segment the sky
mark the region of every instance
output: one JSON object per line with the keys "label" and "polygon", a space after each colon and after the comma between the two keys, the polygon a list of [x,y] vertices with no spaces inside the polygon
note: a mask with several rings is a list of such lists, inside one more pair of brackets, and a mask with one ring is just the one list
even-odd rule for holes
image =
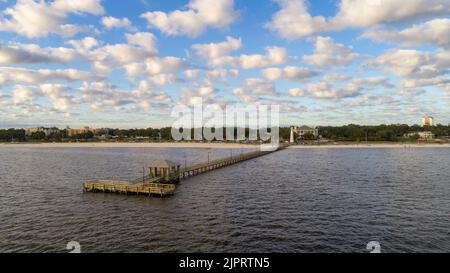
{"label": "sky", "polygon": [[0,0],[0,128],[45,126],[70,127],[158,128],[172,125],[171,110],[177,104],[192,106],[202,101],[204,105],[266,104],[280,106],[281,126],[291,125],[400,124],[419,124],[423,116],[430,115],[440,124],[450,124],[450,0],[262,0],[258,1],[232,0],[174,0],[168,1],[146,0],[53,0]]}

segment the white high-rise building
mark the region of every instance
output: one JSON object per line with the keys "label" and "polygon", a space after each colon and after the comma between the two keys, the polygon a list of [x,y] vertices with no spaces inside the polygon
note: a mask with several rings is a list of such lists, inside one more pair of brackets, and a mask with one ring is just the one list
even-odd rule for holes
{"label": "white high-rise building", "polygon": [[434,125],[434,121],[433,117],[428,116],[428,117],[423,118],[422,121],[422,125],[425,126],[432,126]]}

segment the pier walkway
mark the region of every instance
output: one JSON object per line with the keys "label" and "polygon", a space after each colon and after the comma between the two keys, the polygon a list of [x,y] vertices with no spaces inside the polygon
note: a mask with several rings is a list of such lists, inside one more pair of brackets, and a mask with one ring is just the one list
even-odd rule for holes
{"label": "pier walkway", "polygon": [[228,166],[236,164],[272,153],[285,149],[289,145],[284,144],[279,146],[276,150],[270,151],[255,151],[236,156],[215,160],[182,168],[174,163],[169,161],[159,161],[158,164],[153,164],[150,168],[150,175],[142,177],[133,181],[123,181],[101,180],[88,181],[83,184],[83,188],[85,192],[98,192],[136,195],[157,196],[164,197],[169,195],[173,195],[176,189],[176,185],[180,180],[185,179]]}

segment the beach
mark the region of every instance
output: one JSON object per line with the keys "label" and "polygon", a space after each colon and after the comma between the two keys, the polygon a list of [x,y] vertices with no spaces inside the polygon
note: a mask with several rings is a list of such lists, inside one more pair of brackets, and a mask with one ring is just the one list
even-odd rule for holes
{"label": "beach", "polygon": [[[117,142],[95,142],[91,143],[83,142],[74,142],[72,143],[1,143],[0,147],[27,148],[196,148],[219,149],[255,148],[259,145],[250,144],[228,143],[195,143],[181,142],[141,143]],[[350,143],[348,144],[335,144],[313,145],[291,145],[288,149],[328,149],[351,148],[450,148],[450,144],[431,144],[401,143],[378,143],[360,144]]]}

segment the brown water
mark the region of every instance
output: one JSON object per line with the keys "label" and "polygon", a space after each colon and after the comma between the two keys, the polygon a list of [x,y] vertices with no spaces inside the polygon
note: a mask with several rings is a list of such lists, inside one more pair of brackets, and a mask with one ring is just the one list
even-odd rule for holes
{"label": "brown water", "polygon": [[[369,241],[380,241],[383,252],[450,252],[450,149],[289,149],[189,179],[181,183],[174,196],[166,199],[82,192],[82,182],[95,178],[134,179],[142,176],[142,167],[155,158],[165,158],[189,164],[206,160],[209,151],[211,159],[230,156],[230,150],[193,149],[119,148],[16,148],[0,147],[0,252],[67,252],[66,245],[69,241],[79,241],[83,252],[367,252],[366,245]],[[242,150],[234,150],[235,155]]]}

